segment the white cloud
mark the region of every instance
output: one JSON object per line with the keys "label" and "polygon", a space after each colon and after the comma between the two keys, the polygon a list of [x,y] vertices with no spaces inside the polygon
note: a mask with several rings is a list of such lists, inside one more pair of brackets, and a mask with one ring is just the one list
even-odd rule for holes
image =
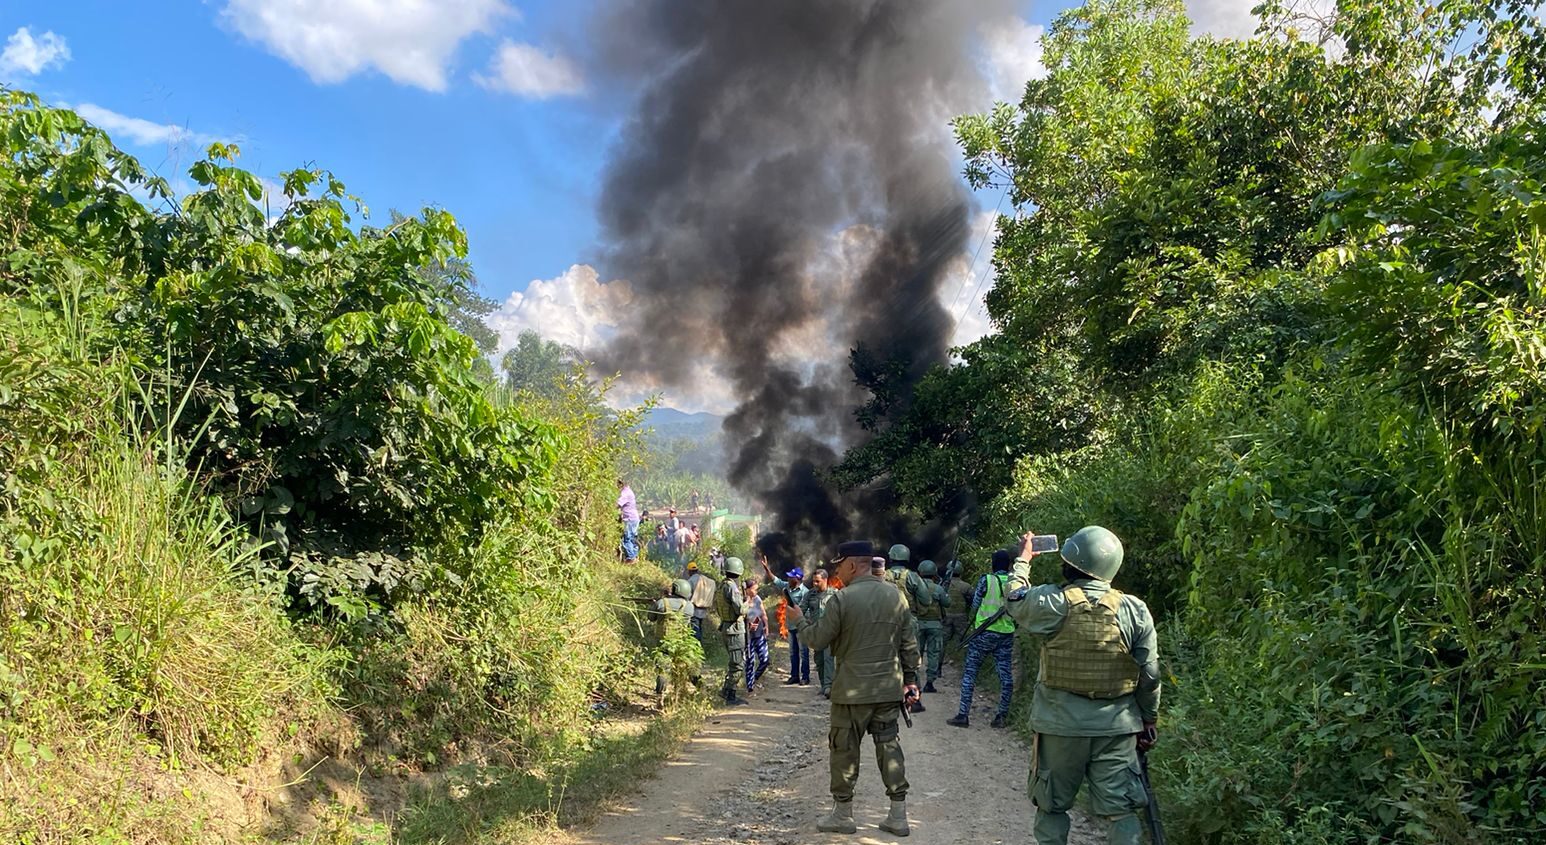
{"label": "white cloud", "polygon": [[513,293],[486,321],[501,337],[500,354],[513,347],[521,331],[534,330],[544,337],[585,352],[597,348],[613,335],[633,297],[631,287],[624,280],[602,283],[596,270],[588,265],[576,264],[554,279],[531,281],[523,292]]}
{"label": "white cloud", "polygon": [[496,19],[514,12],[503,0],[229,0],[222,14],[227,22],[243,35],[267,47],[271,52],[305,71],[317,83],[338,83],[362,71],[374,69],[396,82],[438,92],[446,89],[450,65],[462,41],[475,34],[489,32]]}
{"label": "white cloud", "polygon": [[89,103],[83,103],[74,107],[75,111],[87,120],[121,140],[126,137],[135,144],[142,146],[162,144],[194,144],[203,146],[222,140],[214,136],[194,132],[178,125],[156,123],[152,121],[126,115]]}
{"label": "white cloud", "polygon": [[33,76],[50,67],[60,67],[71,58],[70,50],[62,37],[49,30],[35,39],[28,27],[22,26],[6,40],[4,50],[0,52],[0,78],[12,78],[18,76]]}
{"label": "white cloud", "polygon": [[1044,77],[1047,72],[1042,62],[1043,50],[1041,40],[1044,34],[1044,26],[1031,24],[1016,16],[1009,16],[984,26],[982,32],[990,92],[994,100],[1019,103],[1028,81]]}
{"label": "white cloud", "polygon": [[555,53],[546,53],[532,45],[505,40],[500,46],[491,63],[487,74],[474,74],[477,83],[490,90],[501,91],[532,99],[546,99],[557,96],[574,95],[584,92],[584,82],[579,69],[568,59]]}
{"label": "white cloud", "polygon": [[1193,35],[1209,34],[1224,38],[1250,38],[1255,32],[1260,20],[1251,11],[1261,0],[1185,0],[1186,11],[1192,22]]}

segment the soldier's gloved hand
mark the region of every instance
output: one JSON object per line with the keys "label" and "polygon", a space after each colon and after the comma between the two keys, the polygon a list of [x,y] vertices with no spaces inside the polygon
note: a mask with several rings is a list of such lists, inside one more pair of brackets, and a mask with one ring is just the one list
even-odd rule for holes
{"label": "soldier's gloved hand", "polygon": [[1137,736],[1137,747],[1140,752],[1146,752],[1153,748],[1157,743],[1157,725],[1153,722],[1145,722],[1142,730]]}

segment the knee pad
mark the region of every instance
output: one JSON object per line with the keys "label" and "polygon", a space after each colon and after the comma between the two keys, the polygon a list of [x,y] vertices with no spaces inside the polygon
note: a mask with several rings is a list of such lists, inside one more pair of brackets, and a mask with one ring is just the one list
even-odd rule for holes
{"label": "knee pad", "polygon": [[876,744],[880,744],[893,741],[897,739],[899,735],[899,730],[898,721],[894,721],[874,723],[871,734]]}

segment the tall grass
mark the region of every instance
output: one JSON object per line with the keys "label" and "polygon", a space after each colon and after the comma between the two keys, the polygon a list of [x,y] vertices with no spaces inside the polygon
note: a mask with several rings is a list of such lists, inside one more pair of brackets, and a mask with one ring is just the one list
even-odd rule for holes
{"label": "tall grass", "polygon": [[121,366],[73,357],[82,348],[65,323],[29,321],[9,304],[0,319],[9,342],[0,347],[0,372],[12,375],[0,404],[7,467],[0,503],[0,755],[0,837],[6,841],[65,842],[93,831],[101,841],[192,840],[197,813],[173,813],[176,796],[155,796],[161,773],[193,765],[232,769],[253,761],[278,733],[293,732],[329,705],[328,656],[304,644],[275,606],[240,587],[231,575],[250,553],[219,502],[202,496],[188,474],[158,453],[163,443],[127,423],[134,394]]}

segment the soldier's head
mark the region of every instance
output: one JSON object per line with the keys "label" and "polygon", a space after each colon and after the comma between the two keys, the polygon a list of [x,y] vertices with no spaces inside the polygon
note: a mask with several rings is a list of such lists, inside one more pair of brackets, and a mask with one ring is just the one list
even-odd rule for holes
{"label": "soldier's head", "polygon": [[899,543],[894,545],[888,550],[889,566],[896,567],[908,566],[911,557],[910,550],[906,545]]}
{"label": "soldier's head", "polygon": [[919,563],[917,570],[918,574],[923,578],[933,580],[937,578],[938,574],[938,570],[936,564],[931,560],[925,560]]}
{"label": "soldier's head", "polygon": [[992,571],[996,573],[1007,572],[1012,568],[1014,557],[1012,552],[1006,549],[1000,549],[992,553],[991,561]]}
{"label": "soldier's head", "polygon": [[871,574],[876,577],[884,577],[887,566],[887,559],[877,556],[872,558]]}
{"label": "soldier's head", "polygon": [[1061,555],[1065,564],[1064,573],[1066,578],[1070,568],[1076,574],[1068,580],[1086,578],[1107,581],[1112,581],[1124,562],[1124,549],[1120,539],[1112,532],[1100,526],[1087,526],[1066,540],[1061,550]]}
{"label": "soldier's head", "polygon": [[834,573],[846,583],[860,575],[866,574],[869,563],[874,556],[873,546],[867,541],[848,541],[838,545],[835,558],[831,561],[835,568]]}
{"label": "soldier's head", "polygon": [[677,579],[672,583],[671,590],[672,594],[681,599],[690,599],[692,588],[688,581],[684,579]]}
{"label": "soldier's head", "polygon": [[827,589],[828,581],[827,572],[823,569],[814,569],[811,577],[812,585],[812,589],[818,592],[823,592]]}

